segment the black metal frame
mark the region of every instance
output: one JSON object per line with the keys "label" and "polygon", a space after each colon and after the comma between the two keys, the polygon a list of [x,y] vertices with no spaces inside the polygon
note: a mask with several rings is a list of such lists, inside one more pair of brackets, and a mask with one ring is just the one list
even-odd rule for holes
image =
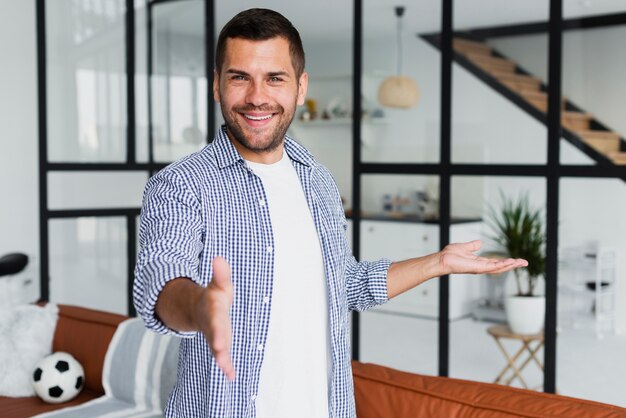
{"label": "black metal frame", "polygon": [[[135,85],[135,15],[134,0],[126,0],[125,33],[127,120],[126,139],[126,158],[124,163],[77,163],[73,162],[53,163],[48,161],[47,110],[46,15],[46,0],[36,0],[37,46],[37,66],[39,146],[39,191],[40,263],[40,300],[46,301],[50,298],[49,275],[50,268],[49,249],[49,223],[51,219],[90,217],[124,217],[126,221],[127,241],[126,251],[127,259],[127,312],[131,317],[136,314],[132,301],[132,285],[134,274],[134,262],[137,250],[137,241],[136,218],[140,212],[139,208],[50,210],[47,205],[48,197],[48,172],[83,172],[96,171],[115,172],[120,171],[145,172],[149,175],[168,164],[154,162],[152,134],[148,134],[148,163],[136,163]],[[212,98],[213,66],[212,61],[214,46],[214,0],[204,0],[206,39],[205,45],[207,86],[209,93],[207,111],[207,141],[211,138],[215,127],[213,115],[215,108]],[[148,3],[148,84],[149,88],[148,111],[151,116],[150,80],[152,61],[151,10],[158,3],[185,0],[153,0]]]}
{"label": "black metal frame", "polygon": [[[490,27],[473,30],[469,31],[470,34],[479,38],[490,38],[503,36],[524,35],[547,33],[550,29],[550,22],[531,22],[531,23]],[[617,14],[610,14],[562,20],[561,26],[563,31],[581,29],[587,29],[626,24],[626,13],[619,13]]]}
{"label": "black metal frame", "polygon": [[[364,171],[363,164],[361,160],[361,121],[362,105],[361,101],[362,91],[361,81],[362,75],[362,44],[363,34],[362,15],[363,9],[361,0],[354,0],[353,7],[354,16],[353,21],[353,98],[352,107],[353,111],[352,128],[352,163],[353,167],[352,180],[352,232],[353,254],[356,259],[360,259],[360,235],[361,207],[361,175]],[[357,361],[360,357],[360,316],[359,312],[354,311],[352,315],[352,357]]]}

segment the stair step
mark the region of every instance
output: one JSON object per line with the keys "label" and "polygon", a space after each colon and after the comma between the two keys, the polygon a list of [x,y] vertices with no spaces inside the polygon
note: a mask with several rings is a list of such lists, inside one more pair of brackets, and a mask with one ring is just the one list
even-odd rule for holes
{"label": "stair step", "polygon": [[592,117],[590,114],[582,112],[570,111],[562,111],[562,124],[564,128],[575,131],[585,131],[589,130]]}
{"label": "stair step", "polygon": [[[542,91],[526,90],[522,90],[518,92],[523,98],[543,112],[547,112],[548,104],[548,94]],[[562,100],[561,109],[565,109],[566,100],[563,96]]]}
{"label": "stair step", "polygon": [[613,152],[608,154],[609,157],[615,165],[626,165],[626,152]]}
{"label": "stair step", "polygon": [[519,82],[514,80],[506,79],[498,79],[499,82],[504,85],[511,90],[519,93],[524,90],[527,91],[541,91],[541,83],[540,81],[534,84],[529,83],[525,82]]}
{"label": "stair step", "polygon": [[616,133],[608,131],[592,130],[583,130],[575,132],[583,138],[584,142],[602,154],[618,153],[620,150],[620,135]]}
{"label": "stair step", "polygon": [[488,45],[482,42],[476,41],[471,40],[463,38],[453,38],[453,47],[455,51],[466,54],[471,53],[489,56],[492,55],[492,48]]}
{"label": "stair step", "polygon": [[490,73],[507,72],[513,73],[516,68],[516,63],[510,60],[493,56],[488,56],[481,54],[471,53],[467,53],[466,56],[470,61],[481,68]]}
{"label": "stair step", "polygon": [[526,75],[507,72],[496,72],[491,74],[502,83],[511,89],[516,91],[527,90],[534,90],[539,91],[541,87],[542,80],[536,77]]}

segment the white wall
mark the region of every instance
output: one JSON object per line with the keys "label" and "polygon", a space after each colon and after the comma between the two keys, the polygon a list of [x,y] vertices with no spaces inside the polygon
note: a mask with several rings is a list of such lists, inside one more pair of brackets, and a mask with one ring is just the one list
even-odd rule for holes
{"label": "white wall", "polygon": [[38,271],[39,238],[38,217],[38,148],[37,103],[35,1],[3,0],[0,4],[0,51],[2,51],[2,65],[0,65],[0,145],[0,255],[12,252],[24,252],[35,259],[28,274],[35,281],[28,294],[38,295],[39,276]]}

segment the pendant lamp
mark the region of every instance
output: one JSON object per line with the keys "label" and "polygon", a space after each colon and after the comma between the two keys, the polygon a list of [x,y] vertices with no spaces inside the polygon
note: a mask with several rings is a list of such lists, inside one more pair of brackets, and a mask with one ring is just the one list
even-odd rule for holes
{"label": "pendant lamp", "polygon": [[402,48],[401,19],[404,13],[405,8],[402,6],[396,6],[395,11],[398,20],[397,27],[397,74],[385,79],[380,86],[378,92],[378,100],[384,106],[392,108],[398,108],[405,109],[414,107],[418,103],[419,95],[419,90],[415,81],[408,77],[402,75]]}

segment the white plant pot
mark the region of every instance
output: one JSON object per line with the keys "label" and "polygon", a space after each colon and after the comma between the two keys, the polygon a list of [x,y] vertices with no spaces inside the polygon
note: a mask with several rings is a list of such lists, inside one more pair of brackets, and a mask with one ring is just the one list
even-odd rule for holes
{"label": "white plant pot", "polygon": [[507,318],[509,326],[514,333],[525,335],[531,335],[539,333],[543,330],[544,326],[545,310],[545,296],[508,296],[505,301],[505,306]]}

